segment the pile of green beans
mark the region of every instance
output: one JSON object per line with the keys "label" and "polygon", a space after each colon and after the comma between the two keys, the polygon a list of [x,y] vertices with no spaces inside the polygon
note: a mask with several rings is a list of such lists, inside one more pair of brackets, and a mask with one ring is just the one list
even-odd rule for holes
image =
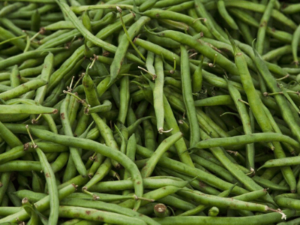
{"label": "pile of green beans", "polygon": [[300,5],[298,0],[97,0],[0,0],[0,224],[59,225],[133,224],[140,225],[215,225],[300,224],[300,204]]}

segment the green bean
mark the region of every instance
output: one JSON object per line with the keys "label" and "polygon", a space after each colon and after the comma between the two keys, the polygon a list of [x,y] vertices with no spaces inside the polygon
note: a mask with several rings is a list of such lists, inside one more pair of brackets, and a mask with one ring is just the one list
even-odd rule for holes
{"label": "green bean", "polygon": [[47,82],[47,81],[40,79],[35,79],[30,81],[29,81],[24,84],[20,85],[5,92],[0,93],[0,98],[4,100],[5,101],[19,96],[32,90],[34,90],[40,87],[45,85]]}
{"label": "green bean", "polygon": [[[19,211],[6,217],[0,219],[0,223],[11,222],[18,220],[25,220],[29,218],[29,216],[25,210],[23,209]],[[34,204],[34,205],[37,210],[41,212],[46,210],[49,208],[50,204],[50,200],[49,196],[47,196],[45,197]],[[59,200],[60,199],[62,199],[74,192],[75,192],[76,188],[76,185],[72,184],[71,184],[67,186],[58,191]]]}
{"label": "green bean", "polygon": [[0,183],[1,181],[0,196],[0,203],[2,203],[4,199],[5,194],[8,188],[10,176],[10,174],[11,173],[5,172],[1,174],[1,179]]}
{"label": "green bean", "polygon": [[196,107],[207,106],[225,105],[229,105],[234,104],[234,103],[230,95],[217,95],[219,96],[215,96],[199,100],[196,100],[194,104],[195,104]]}
{"label": "green bean", "polygon": [[[250,75],[248,69],[244,60],[243,59],[243,55],[235,45],[233,41],[231,40],[235,53],[235,60],[238,67],[241,72],[241,75],[243,75],[242,79],[242,83],[245,89],[249,102],[249,104],[253,113],[253,114],[260,126],[263,131],[266,132],[272,131],[272,127],[270,122],[267,117],[267,116],[264,112],[264,110],[262,102],[258,101],[253,101],[255,97],[256,93],[254,93],[255,89],[252,82],[250,80],[249,82]],[[291,169],[289,167],[285,167],[281,169],[288,181],[288,182],[291,186],[291,189],[294,190],[295,186],[295,178],[293,177]],[[275,155],[277,158],[281,158],[285,157],[285,155],[279,142],[274,142],[270,145],[274,145],[274,151]],[[255,61],[256,66],[261,68],[261,63],[258,63],[258,61]],[[264,72],[267,71],[266,68]]]}
{"label": "green bean", "polygon": [[252,179],[257,183],[261,185],[266,188],[268,188],[272,190],[288,191],[290,189],[287,187],[285,187],[281,185],[278,185],[270,181],[260,177],[256,176],[252,177]]}
{"label": "green bean", "polygon": [[217,4],[218,10],[220,14],[222,17],[232,29],[237,30],[238,28],[238,27],[234,20],[233,19],[228,13],[225,6],[224,0],[218,0]]}
{"label": "green bean", "polygon": [[295,194],[284,194],[282,195],[277,195],[275,198],[276,203],[281,207],[289,208],[294,209],[299,209],[299,204],[300,200],[299,199],[299,195]]}
{"label": "green bean", "polygon": [[[133,189],[133,181],[129,179],[130,180],[112,181],[106,181],[96,184],[90,188],[90,191],[97,192],[108,192],[113,191],[128,190]],[[174,186],[179,187],[185,186],[187,182],[186,181],[171,179],[174,177],[161,177],[163,178],[157,177],[150,177],[148,178],[144,178],[143,181],[146,189],[157,189],[166,186],[170,185]]]}
{"label": "green bean", "polygon": [[[267,7],[267,6],[256,4],[252,2],[242,1],[225,1],[225,6],[228,7],[235,7],[243,9],[245,9],[257,12],[264,13]],[[274,19],[279,21],[293,29],[293,30],[296,29],[296,25],[293,21],[288,18],[283,14],[277,10],[275,9],[274,8],[271,12],[271,15]],[[212,9],[217,7],[215,6],[211,7],[207,8],[209,9]]]}
{"label": "green bean", "polygon": [[[187,211],[179,215],[182,216],[189,216],[197,214],[207,208],[208,207],[204,205],[200,205],[195,208]],[[221,192],[223,193],[218,194],[218,196],[223,197],[227,197],[230,193],[233,187],[231,189]]]}
{"label": "green bean", "polygon": [[[137,142],[135,136],[135,134],[132,134],[128,140],[126,148],[126,155],[133,161],[135,161],[136,149]],[[124,180],[127,180],[130,176],[129,171],[125,171],[123,176]],[[124,195],[126,193],[125,191]]]}
{"label": "green bean", "polygon": [[[117,150],[119,150],[119,147],[115,140],[111,130],[106,124],[97,114],[93,113],[92,116],[95,122],[97,127],[102,135],[103,139],[104,137],[105,143],[106,145]],[[111,162],[115,168],[119,168],[120,166],[119,162],[112,160]],[[109,163],[108,161],[107,163]]]}
{"label": "green bean", "polygon": [[248,202],[248,203],[238,200],[215,196],[204,194],[200,192],[192,190],[186,189],[188,188],[183,188],[183,189],[179,191],[181,195],[185,196],[186,198],[193,197],[195,201],[201,204],[205,205],[214,206],[222,208],[226,207],[233,209],[243,210],[258,211],[262,212],[271,211],[276,211],[271,208],[265,205],[253,203]]}
{"label": "green bean", "polygon": [[204,58],[202,55],[200,63],[196,70],[195,70],[193,75],[192,78],[192,89],[193,93],[197,93],[201,92],[202,88],[203,79],[202,70]]}
{"label": "green bean", "polygon": [[59,214],[61,217],[74,218],[88,219],[89,220],[99,221],[99,217],[104,222],[112,223],[117,224],[127,224],[128,221],[131,224],[147,224],[141,220],[140,219],[109,212],[97,210],[89,208],[76,207],[68,206],[60,206],[59,209]]}
{"label": "green bean", "polygon": [[233,183],[236,182],[236,179],[225,169],[220,166],[206,160],[198,156],[193,154],[192,156],[195,163],[197,163],[207,169],[207,170],[212,172],[223,179],[228,181],[229,182]]}
{"label": "green bean", "polygon": [[33,170],[35,171],[39,171],[41,170],[41,166],[39,162],[31,161],[20,161],[16,160],[14,161],[5,163],[1,165],[0,166],[0,170],[1,172],[18,171],[29,171]]}
{"label": "green bean", "polygon": [[298,47],[299,43],[300,35],[300,27],[298,26],[293,35],[292,44],[292,50],[294,61],[294,62],[297,66],[299,64],[297,52]]}
{"label": "green bean", "polygon": [[14,207],[8,206],[10,207],[1,207],[1,213],[0,215],[3,216],[7,216],[18,212],[23,209],[21,208],[23,207]]}
{"label": "green bean", "polygon": [[17,65],[13,67],[11,75],[10,74],[11,87],[14,88],[20,85],[19,72],[18,66]]}
{"label": "green bean", "polygon": [[111,162],[109,158],[107,158],[100,166],[97,171],[95,175],[92,178],[83,188],[85,190],[91,189],[89,188],[94,185],[100,181],[107,175],[111,168]]}
{"label": "green bean", "polygon": [[31,30],[33,31],[37,31],[35,32],[39,31],[40,27],[41,19],[41,17],[37,9],[31,16]]}
{"label": "green bean", "polygon": [[[108,37],[119,30],[122,29],[122,23],[119,19],[118,21],[114,23],[107,26],[99,31],[96,35],[97,39],[98,38],[104,39]],[[130,23],[134,18],[133,14],[128,14],[124,16],[123,15],[123,20],[124,24]]]}
{"label": "green bean", "polygon": [[[49,80],[53,69],[54,57],[52,53],[49,53],[45,58],[45,59],[41,76],[41,79],[46,81],[48,82]],[[47,85],[46,85],[37,89],[36,93],[35,100],[37,103],[42,104],[44,100],[46,93]]]}
{"label": "green bean", "polygon": [[71,96],[70,102],[68,106],[68,114],[69,120],[71,127],[73,127],[76,119],[78,110],[80,106],[80,103],[75,97]]}
{"label": "green bean", "polygon": [[208,30],[200,21],[196,20],[195,20],[191,17],[175,12],[162,10],[160,9],[151,9],[153,10],[149,10],[143,13],[143,15],[153,18],[165,19],[174,20],[176,21],[185,23],[192,27],[198,32],[203,32],[204,36],[208,37],[212,37],[209,31]]}
{"label": "green bean", "polygon": [[214,19],[208,12],[201,1],[197,0],[194,1],[195,5],[195,8],[197,13],[199,17],[206,18],[206,20],[204,20],[204,23],[206,23],[208,27],[208,29],[212,28],[222,36],[225,37],[226,35],[226,34],[220,26],[216,23]]}
{"label": "green bean", "polygon": [[[61,106],[61,107],[60,115],[64,131],[65,135],[73,137],[73,134],[68,116],[67,110],[68,102],[69,104],[70,95],[67,95]],[[85,167],[80,156],[78,149],[74,148],[75,147],[70,147],[70,151],[72,159],[78,172],[83,176],[87,176],[87,172]]]}
{"label": "green bean", "polygon": [[158,224],[155,222],[150,218],[146,216],[144,216],[138,213],[120,206],[113,204],[101,202],[94,202],[85,200],[71,199],[70,200],[69,198],[62,201],[62,205],[76,206],[85,207],[101,210],[104,210],[121,214],[122,215],[124,215],[132,217],[137,217],[142,220],[148,224],[153,224],[151,225]]}
{"label": "green bean", "polygon": [[187,10],[191,8],[193,8],[194,5],[192,1],[190,1],[180,4],[172,6],[166,9],[169,11],[180,12],[181,12],[185,10]]}
{"label": "green bean", "polygon": [[78,14],[85,11],[89,10],[100,9],[116,9],[117,6],[124,9],[128,9],[132,10],[133,8],[133,6],[124,4],[117,4],[119,5],[111,4],[102,4],[98,5],[84,6],[74,6],[70,9],[75,13]]}
{"label": "green bean", "polygon": [[93,159],[94,161],[88,172],[88,176],[91,177],[93,176],[100,166],[104,160],[105,158],[104,156],[98,153],[97,152],[96,156],[93,156]]}
{"label": "green bean", "polygon": [[[143,200],[141,204],[142,207],[152,201],[158,200],[162,198],[170,195],[173,194],[179,190],[180,188],[173,186],[166,186],[162,188],[161,188],[148,192],[143,195],[143,198],[148,199],[152,199],[149,201]],[[130,199],[118,204],[121,206],[126,208],[130,208],[133,206],[134,200]]]}
{"label": "green bean", "polygon": [[165,0],[160,1],[156,2],[155,7],[156,8],[162,8],[175,5],[182,3],[186,2],[184,1],[186,0],[176,0],[169,2],[171,1]]}
{"label": "green bean", "polygon": [[149,0],[151,1],[146,1],[141,4],[139,8],[139,11],[142,12],[146,11],[146,10],[150,9],[156,4],[157,0]]}
{"label": "green bean", "polygon": [[[0,135],[3,140],[11,147],[13,148],[18,146],[22,145],[22,143],[19,139],[19,138],[14,135],[4,124],[0,122]],[[10,154],[9,151],[8,154]]]}
{"label": "green bean", "polygon": [[15,11],[24,6],[24,3],[18,2],[16,3],[15,3],[8,5],[4,7],[0,10],[0,17],[2,17],[6,16],[6,15],[11,13],[11,12]]}
{"label": "green bean", "polygon": [[251,45],[252,44],[252,40],[254,39],[252,35],[249,27],[244,21],[238,20],[236,21],[239,29],[245,41],[248,45]]}
{"label": "green bean", "polygon": [[277,159],[270,160],[264,163],[264,165],[260,168],[270,168],[274,167],[291,166],[298,165],[300,157],[299,156],[295,156],[293,157],[288,157]]}
{"label": "green bean", "polygon": [[[124,36],[124,46],[126,43],[125,49],[123,49],[122,55],[120,55],[121,48],[120,47],[116,49],[116,47],[101,40],[97,38],[84,27],[79,21],[75,15],[71,10],[68,5],[64,4],[66,3],[61,3],[60,5],[65,13],[66,13],[72,22],[81,33],[91,42],[96,45],[100,47],[102,47],[106,50],[115,52],[117,56],[118,55],[122,56],[118,58],[123,59],[126,53],[125,50],[127,50],[127,48],[129,44],[129,42],[126,36]],[[116,77],[119,72],[121,64],[119,62],[117,66],[117,61],[116,61],[111,65],[115,65],[115,70],[114,74],[111,70],[111,76],[113,77],[112,81]],[[143,17],[144,18],[138,22],[140,23],[136,23],[141,27],[144,23],[148,22],[149,18]],[[136,57],[127,53],[127,56],[131,59],[137,59]],[[129,29],[128,33],[134,32],[134,30],[130,29]],[[136,26],[133,28],[137,28],[138,30],[140,29]],[[142,61],[138,60],[137,61],[141,63],[141,62]],[[118,61],[121,62],[122,60]]]}
{"label": "green bean", "polygon": [[200,139],[200,135],[199,128],[197,121],[196,112],[193,98],[192,93],[191,81],[190,76],[190,71],[187,50],[182,46],[180,47],[181,51],[181,75],[182,85],[183,95],[183,99],[185,106],[185,107],[189,121],[190,129],[190,146],[194,146]]}
{"label": "green bean", "polygon": [[167,208],[167,206],[163,204],[159,203],[160,204],[156,204],[154,207],[154,211],[155,217],[162,218],[169,216],[170,212]]}
{"label": "green bean", "polygon": [[219,209],[217,207],[214,207],[210,208],[208,212],[208,216],[213,217],[214,217],[218,216],[219,212]]}
{"label": "green bean", "polygon": [[[129,171],[130,171],[132,177],[134,181],[134,186],[136,190],[136,195],[140,198],[143,192],[143,186],[141,178],[141,176],[134,163],[130,160],[125,155],[119,151],[113,149],[113,148],[105,146],[106,145],[99,144],[93,141],[87,140],[81,141],[81,138],[67,137],[65,137],[61,135],[57,135],[53,134],[50,132],[41,132],[41,131],[34,128],[30,128],[31,132],[36,136],[45,140],[49,139],[49,138],[53,141],[57,143],[64,143],[64,145],[67,145],[75,147],[79,147],[85,149],[89,149],[99,153],[103,155],[118,161],[121,164]],[[140,201],[138,200],[135,206],[135,208],[139,208]]]}
{"label": "green bean", "polygon": [[163,225],[183,225],[187,224],[191,225],[208,224],[214,225],[229,224],[238,225],[236,224],[241,224],[246,223],[244,224],[254,225],[258,223],[261,224],[270,224],[280,222],[283,218],[287,217],[288,218],[297,217],[299,214],[299,212],[295,210],[291,210],[287,209],[282,211],[282,212],[284,216],[282,219],[282,215],[277,212],[270,213],[266,214],[252,216],[240,217],[216,217],[218,218],[212,217],[195,216],[185,217],[187,216],[180,217],[182,216],[171,217],[156,219],[154,220],[156,221]]}
{"label": "green bean", "polygon": [[172,39],[161,37],[159,37],[155,35],[149,33],[148,35],[147,33],[147,39],[152,42],[161,46],[168,48],[179,48],[180,44],[177,42],[172,40]]}
{"label": "green bean", "polygon": [[[235,104],[241,118],[245,134],[252,134],[252,130],[250,120],[250,118],[246,108],[245,104],[239,101],[240,98],[241,100],[241,96],[238,90],[228,81],[228,86],[229,92]],[[246,148],[247,166],[250,170],[254,170],[254,157],[255,153],[254,144],[247,144]]]}
{"label": "green bean", "polygon": [[39,49],[46,49],[50,47],[54,47],[59,46],[62,44],[66,43],[66,42],[71,40],[75,37],[73,36],[81,36],[79,31],[77,30],[72,30],[66,33],[63,33],[56,37],[54,37],[50,40],[46,42],[41,44],[38,48]]}
{"label": "green bean", "polygon": [[297,13],[300,9],[300,4],[290,4],[292,5],[288,5],[284,8],[282,10],[283,13],[290,14]]}
{"label": "green bean", "polygon": [[[220,188],[222,190],[230,188],[232,186],[231,184],[227,182],[222,180],[215,176],[195,168],[192,168],[184,164],[166,157],[164,156],[163,155],[157,164],[162,166],[192,177],[197,177],[202,180],[201,181],[206,183],[214,187]],[[138,145],[137,148],[137,153],[145,157],[149,157],[153,154],[151,151],[144,148]],[[233,193],[239,193],[241,194],[246,192],[245,190],[238,187],[233,188]]]}
{"label": "green bean", "polygon": [[59,96],[62,92],[64,88],[65,83],[64,83],[63,79],[62,82],[61,80],[53,90],[51,93],[45,100],[42,104],[43,105],[48,107],[53,106],[58,102],[59,98]]}
{"label": "green bean", "polygon": [[110,71],[111,77],[110,83],[113,82],[116,78],[120,71],[123,60],[124,60],[125,54],[128,48],[130,42],[128,38],[132,39],[134,34],[138,32],[141,28],[143,26],[150,21],[150,18],[145,16],[144,17],[140,17],[128,30],[128,35],[123,35],[121,41],[117,50],[116,51],[114,59],[110,67]]}
{"label": "green bean", "polygon": [[126,119],[128,110],[129,100],[130,96],[129,87],[129,77],[127,76],[125,76],[121,78],[120,85],[120,106],[119,110],[118,121],[122,123],[123,124],[125,124]]}
{"label": "green bean", "polygon": [[89,114],[93,113],[97,113],[106,112],[110,111],[112,107],[112,103],[108,100],[105,100],[102,105],[100,105],[93,107],[89,108],[88,111]]}
{"label": "green bean", "polygon": [[160,159],[164,152],[166,152],[171,145],[172,145],[182,137],[182,133],[180,132],[174,134],[173,135],[166,139],[161,143],[142,169],[141,172],[142,177],[149,177],[152,173],[159,159]]}
{"label": "green bean", "polygon": [[[242,11],[238,9],[229,9],[229,11],[244,22],[255,27],[259,27],[259,23],[252,17],[243,11]],[[267,33],[277,39],[281,41],[283,41],[287,43],[291,43],[292,39],[292,35],[286,32],[279,31],[271,28],[267,28]]]}
{"label": "green bean", "polygon": [[50,207],[49,224],[57,224],[58,218],[58,212],[59,202],[58,195],[58,191],[57,187],[54,173],[50,165],[47,160],[46,156],[45,155],[41,149],[37,147],[36,150],[37,153],[43,169],[48,187],[49,194],[50,200]]}
{"label": "green bean", "polygon": [[49,30],[53,31],[51,30],[67,29],[74,29],[76,28],[71,21],[58,21],[60,22],[53,23],[45,27],[43,27],[43,29],[48,31]]}
{"label": "green bean", "polygon": [[150,52],[148,52],[148,54],[146,64],[148,70],[152,73],[156,75],[154,88],[153,89],[153,101],[154,107],[157,123],[157,129],[160,134],[162,134],[164,130],[163,131],[164,123],[164,116],[165,114],[163,106],[163,90],[164,82],[163,63],[162,59],[160,56],[156,56],[154,65],[155,69],[153,68],[154,54]]}
{"label": "green bean", "polygon": [[176,31],[167,30],[157,34],[159,35],[170,38],[183,44],[185,44],[189,46],[194,48],[201,53],[211,60],[215,61],[215,63],[220,65],[220,66],[228,71],[234,75],[238,74],[236,67],[233,63],[220,54],[218,54],[212,49],[208,46],[200,39],[196,40],[190,36]]}
{"label": "green bean", "polygon": [[269,142],[276,141],[282,141],[288,143],[296,148],[300,148],[298,142],[287,136],[275,133],[268,132],[270,133],[258,133],[246,135],[241,135],[232,137],[224,138],[216,138],[209,140],[204,140],[199,142],[194,146],[197,148],[202,149],[206,148],[222,146],[223,147],[229,146],[237,144],[246,144],[253,143],[261,141],[265,141]]}
{"label": "green bean", "polygon": [[297,219],[290,220],[286,222],[281,222],[277,224],[279,225],[294,225],[300,222],[300,219],[299,218],[295,218]]}
{"label": "green bean", "polygon": [[272,50],[262,56],[262,60],[263,59],[266,61],[271,61],[280,57],[281,56],[292,52],[292,48],[291,45],[285,45],[285,46]]}
{"label": "green bean", "polygon": [[17,38],[16,37],[16,36],[9,31],[1,27],[0,28],[0,33],[1,31],[0,39],[1,39],[7,42],[8,41],[22,51],[25,49],[26,45],[25,41],[23,39]]}
{"label": "green bean", "polygon": [[[215,156],[223,165],[226,169],[232,173],[235,177],[237,179],[242,183],[244,184],[247,189],[253,191],[261,189],[262,188],[258,185],[251,179],[243,173],[241,169],[236,166],[236,164],[232,163],[224,153],[224,152],[221,148],[217,147],[214,147],[210,149]],[[205,136],[202,137],[205,139],[210,139],[210,137],[204,132],[201,133]],[[272,200],[270,196],[266,196],[266,199],[268,199],[268,201],[272,202]]]}
{"label": "green bean", "polygon": [[[15,18],[30,18],[33,13],[34,13],[36,9],[31,9],[33,10],[23,10],[15,12],[9,15],[8,17],[12,19]],[[47,12],[56,8],[58,7],[54,4],[47,4],[43,6],[37,9],[37,10],[41,15],[47,13]]]}
{"label": "green bean", "polygon": [[84,89],[88,104],[92,107],[100,105],[100,101],[99,100],[96,92],[94,83],[87,70],[83,78],[82,82]]}
{"label": "green bean", "polygon": [[[25,156],[25,152],[24,147],[26,148],[26,146],[20,145],[21,146],[17,146],[13,148],[9,151],[5,153],[2,153],[1,156],[0,162],[3,163],[10,161],[14,159],[16,159],[23,156],[24,154]],[[2,138],[2,135],[1,136]]]}
{"label": "green bean", "polygon": [[4,115],[20,114],[46,114],[57,113],[57,111],[56,109],[40,106],[31,105],[27,105],[21,104],[23,105],[1,105],[0,108],[0,115],[1,113],[4,118]]}
{"label": "green bean", "polygon": [[143,122],[143,126],[145,141],[145,147],[150,150],[154,151],[156,148],[156,143],[154,130],[151,124],[148,120],[144,120]]}
{"label": "green bean", "polygon": [[[32,181],[32,190],[36,192],[43,192],[45,189],[43,179],[42,181],[41,176],[40,178],[38,174],[33,171],[32,172],[32,176],[33,174]],[[56,153],[55,155],[57,156]],[[47,156],[46,157],[48,160]]]}
{"label": "green bean", "polygon": [[275,0],[271,0],[267,5],[264,11],[263,15],[261,19],[260,24],[257,35],[257,38],[256,49],[259,54],[263,54],[264,46],[264,41],[266,32],[266,28],[268,24],[268,22],[271,16],[275,2]]}
{"label": "green bean", "polygon": [[[61,50],[63,48],[49,48],[51,49],[43,50],[35,50],[20,54],[6,59],[1,61],[0,64],[0,70],[7,68],[14,65],[22,62],[28,59],[33,58],[38,58],[44,55],[46,56],[49,51],[53,53],[57,53],[56,52]],[[3,51],[2,53],[4,54]]]}
{"label": "green bean", "polygon": [[5,27],[8,29],[17,36],[23,36],[24,34],[25,33],[21,30],[23,29],[21,29],[12,23],[9,19],[5,18],[0,18],[0,23]]}
{"label": "green bean", "polygon": [[[167,126],[172,129],[170,133],[173,134],[174,134],[180,131],[176,120],[173,113],[170,105],[166,97],[164,95],[164,100],[163,102],[164,104],[165,118]],[[183,139],[181,137],[175,144],[177,151],[179,157],[182,162],[192,167],[194,167],[193,163],[190,156],[189,156],[185,150],[187,149],[186,145]]]}

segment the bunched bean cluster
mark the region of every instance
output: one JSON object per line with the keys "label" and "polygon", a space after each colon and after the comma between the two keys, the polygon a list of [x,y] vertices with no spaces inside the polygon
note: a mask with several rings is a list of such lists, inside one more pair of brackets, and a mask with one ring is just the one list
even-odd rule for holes
{"label": "bunched bean cluster", "polygon": [[14,0],[0,0],[0,224],[57,225],[96,225],[100,224],[149,225],[249,225],[274,224],[283,225],[300,224],[300,69],[299,65],[300,27],[300,5],[297,0],[282,1],[276,0]]}

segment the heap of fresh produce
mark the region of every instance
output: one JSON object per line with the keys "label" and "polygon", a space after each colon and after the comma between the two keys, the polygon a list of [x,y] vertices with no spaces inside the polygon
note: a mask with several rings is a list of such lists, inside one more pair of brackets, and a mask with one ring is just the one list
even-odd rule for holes
{"label": "heap of fresh produce", "polygon": [[300,27],[300,4],[298,0],[282,1],[272,0],[72,0],[0,0],[0,224],[63,225],[125,224],[129,225],[223,225],[300,224],[300,69],[299,65]]}

